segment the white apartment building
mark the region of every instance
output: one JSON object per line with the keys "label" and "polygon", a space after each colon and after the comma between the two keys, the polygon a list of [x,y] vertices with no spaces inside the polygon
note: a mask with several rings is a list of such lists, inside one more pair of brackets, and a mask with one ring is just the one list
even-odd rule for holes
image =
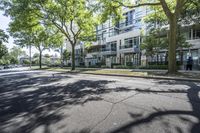
{"label": "white apartment building", "polygon": [[[142,53],[140,49],[140,45],[142,41],[142,37],[146,34],[146,25],[143,20],[146,15],[152,11],[146,7],[139,7],[135,9],[124,9],[124,20],[115,25],[114,26],[111,19],[103,24],[99,25],[96,29],[97,37],[97,42],[94,42],[92,47],[87,51],[84,50],[83,45],[76,45],[76,64],[77,66],[84,62],[85,67],[94,66],[100,64],[106,65],[107,67],[111,67],[111,64],[131,65],[136,66],[141,64],[141,60],[146,59]],[[193,46],[188,49],[182,49],[183,53],[183,60],[186,61],[188,56],[192,56],[194,62],[194,66],[199,69],[200,63],[200,25],[192,25],[183,27],[181,32],[184,33],[188,43]],[[160,57],[158,59],[164,61],[166,58],[166,51],[161,51],[159,55],[154,58]],[[180,55],[177,55],[177,60],[180,61]]]}
{"label": "white apartment building", "polygon": [[97,64],[95,63],[100,63],[104,64],[109,67],[113,63],[122,64],[126,65],[128,63],[132,63],[132,65],[140,65],[140,60],[141,56],[140,53],[141,33],[142,29],[144,32],[146,28],[145,23],[142,22],[142,18],[151,10],[146,9],[148,8],[141,7],[133,10],[127,9],[125,9],[124,16],[124,20],[119,22],[118,24],[114,25],[113,24],[111,19],[109,20],[105,23],[97,27],[97,42],[94,43],[94,50],[89,51],[85,58],[85,65],[87,66],[91,66]]}

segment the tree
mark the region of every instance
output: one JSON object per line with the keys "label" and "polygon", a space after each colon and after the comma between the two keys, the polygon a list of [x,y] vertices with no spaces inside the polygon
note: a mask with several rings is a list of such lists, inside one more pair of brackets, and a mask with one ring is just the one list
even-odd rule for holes
{"label": "tree", "polygon": [[45,54],[44,56],[45,58],[49,58],[52,57],[48,54]]}
{"label": "tree", "polygon": [[35,47],[39,52],[39,64],[40,70],[42,67],[42,54],[44,50],[56,47],[61,47],[59,46],[63,44],[63,35],[56,31],[51,27],[45,28],[44,26],[38,25],[33,28],[25,28],[20,30],[16,30],[16,25],[12,25],[14,24],[12,22],[10,26],[10,31],[12,36],[15,37],[15,44],[19,45],[23,47],[24,46],[30,45]]}
{"label": "tree", "polygon": [[165,39],[160,37],[159,35],[160,31],[160,29],[154,29],[150,31],[148,35],[149,36],[145,36],[142,44],[141,45],[141,50],[145,50],[146,57],[147,56],[153,58],[154,55],[157,55],[157,64],[158,62],[158,54],[161,49],[165,49],[167,48],[167,44],[165,43]]}
{"label": "tree", "polygon": [[34,26],[43,24],[47,26],[52,26],[56,28],[66,37],[67,41],[71,44],[72,50],[72,70],[76,69],[75,68],[75,45],[79,43],[79,41],[88,37],[93,36],[94,36],[95,32],[95,21],[94,12],[89,9],[91,9],[90,4],[91,1],[85,0],[62,0],[54,1],[46,0],[42,1],[38,0],[34,1],[20,0],[11,0],[11,2],[5,7],[7,14],[11,16],[13,23],[17,23],[18,27],[22,28],[27,27],[34,27]]}
{"label": "tree", "polygon": [[[147,28],[149,32],[147,37],[145,37],[145,38],[142,45],[141,46],[142,49],[146,49],[146,55],[151,57],[156,54],[162,49],[168,49],[169,43],[168,39],[167,38],[167,30],[166,28],[162,28],[160,27],[168,25],[167,18],[161,8],[157,7],[152,7],[150,8],[154,11],[153,12],[147,15],[144,20],[145,20],[145,23],[147,23]],[[191,47],[186,40],[185,36],[181,32],[181,27],[182,26],[178,25],[177,32],[177,41],[176,48],[179,49],[181,58],[181,65],[183,62],[183,54],[182,49]],[[167,57],[165,60],[167,61]],[[157,58],[158,60],[158,55]]]}
{"label": "tree", "polygon": [[3,44],[3,42],[8,42],[8,40],[9,36],[2,30],[0,28],[0,44]]}
{"label": "tree", "polygon": [[26,59],[24,61],[23,59],[23,64],[27,65],[31,63],[28,61],[30,60]]}
{"label": "tree", "polygon": [[19,61],[15,56],[9,55],[9,58],[10,64],[19,64]]}
{"label": "tree", "polygon": [[40,57],[39,53],[35,53],[33,56],[33,64],[38,65],[39,63],[39,55]]}
{"label": "tree", "polygon": [[0,44],[0,59],[8,53],[8,50],[6,46],[2,44]]}
{"label": "tree", "polygon": [[69,53],[67,49],[65,49],[63,53],[63,59],[66,61],[70,59],[70,51]]}
{"label": "tree", "polygon": [[22,48],[18,46],[13,46],[11,49],[10,54],[18,59],[20,56],[25,56],[26,54],[26,52],[22,50]]}
{"label": "tree", "polygon": [[[147,36],[146,35],[143,39],[143,43],[141,45],[141,50],[145,50],[146,51],[146,55],[151,57],[151,58],[155,55],[157,55],[157,64],[158,62],[158,52],[159,54],[160,50],[164,50],[168,49],[169,42],[167,38],[167,33],[166,29],[162,29],[156,28],[158,29],[152,28],[154,29],[151,29]],[[179,49],[180,51],[181,61],[181,65],[183,62],[183,56],[182,49],[184,48],[188,48],[192,45],[189,45],[184,36],[184,35],[180,33],[182,32],[178,32],[177,38],[177,42],[176,49]],[[165,61],[167,61],[167,58],[165,58]],[[179,29],[178,31],[180,31]]]}
{"label": "tree", "polygon": [[0,29],[0,59],[5,55],[8,53],[7,47],[2,43],[7,42],[8,42],[8,40],[9,36],[7,35],[6,34],[3,30]]}
{"label": "tree", "polygon": [[[134,8],[142,6],[159,6],[163,11],[166,16],[167,20],[169,24],[168,41],[169,39],[168,52],[168,61],[169,59],[168,68],[168,73],[172,74],[176,72],[177,71],[176,64],[176,50],[177,38],[177,34],[178,20],[180,20],[181,16],[182,13],[187,11],[188,10],[192,8],[190,7],[197,9],[198,1],[192,0],[158,0],[151,2],[147,1],[139,1],[138,3],[134,4],[127,4],[127,1],[121,0],[116,0],[110,1],[104,0],[100,0],[98,1],[102,4],[101,7],[107,7],[105,8],[101,8],[105,10],[103,10],[103,15],[107,16],[112,14],[116,14],[116,9],[118,9],[120,7]],[[110,9],[108,10],[105,9]]]}

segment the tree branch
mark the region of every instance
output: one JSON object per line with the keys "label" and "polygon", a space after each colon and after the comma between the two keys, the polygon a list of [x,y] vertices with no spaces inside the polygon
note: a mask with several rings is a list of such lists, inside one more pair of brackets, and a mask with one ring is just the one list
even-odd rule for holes
{"label": "tree branch", "polygon": [[160,2],[146,3],[142,3],[134,5],[127,5],[122,2],[121,2],[117,0],[113,0],[116,2],[121,6],[129,8],[134,8],[144,6],[157,6],[162,4]]}
{"label": "tree branch", "polygon": [[160,0],[160,2],[163,8],[163,10],[168,18],[172,18],[171,17],[173,14],[170,10],[165,0]]}

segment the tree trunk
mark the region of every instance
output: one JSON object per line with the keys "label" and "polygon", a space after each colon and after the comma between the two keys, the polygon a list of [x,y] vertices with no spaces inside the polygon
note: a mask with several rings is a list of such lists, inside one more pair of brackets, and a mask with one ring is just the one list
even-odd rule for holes
{"label": "tree trunk", "polygon": [[176,36],[177,30],[177,20],[175,15],[174,14],[170,17],[169,24],[169,28],[170,26],[169,33],[169,44],[168,53],[169,51],[168,56],[168,72],[169,74],[173,74],[176,73],[177,70],[176,65],[177,67],[176,62],[176,43],[177,39],[176,38],[177,34]]}
{"label": "tree trunk", "polygon": [[42,69],[42,51],[40,49],[39,55],[40,53],[39,58],[39,68]]}
{"label": "tree trunk", "polygon": [[75,46],[76,45],[72,44],[72,66],[71,70],[75,70]]}

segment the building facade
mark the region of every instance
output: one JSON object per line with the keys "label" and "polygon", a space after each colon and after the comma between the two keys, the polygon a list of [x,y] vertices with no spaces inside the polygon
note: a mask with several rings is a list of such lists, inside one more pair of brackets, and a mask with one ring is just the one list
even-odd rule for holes
{"label": "building facade", "polygon": [[[142,60],[148,59],[141,50],[140,47],[142,40],[143,36],[147,35],[147,26],[142,19],[147,15],[152,12],[148,7],[139,7],[135,9],[124,9],[124,20],[121,21],[114,25],[113,26],[112,19],[110,19],[96,28],[97,40],[93,44],[89,50],[85,50],[83,45],[76,45],[76,66],[83,65],[89,67],[101,65],[104,65],[111,68],[112,64],[117,64],[133,66],[147,65],[142,63]],[[192,56],[194,63],[194,67],[199,70],[200,62],[200,24],[192,24],[194,25],[185,26],[181,28],[181,32],[184,33],[186,40],[192,46],[189,48],[181,49],[183,61],[185,63],[188,57]],[[166,61],[167,57],[167,50],[163,50],[156,56],[151,59],[151,61]],[[181,60],[180,54],[177,54],[177,61]],[[180,51],[176,53],[180,53]]]}

